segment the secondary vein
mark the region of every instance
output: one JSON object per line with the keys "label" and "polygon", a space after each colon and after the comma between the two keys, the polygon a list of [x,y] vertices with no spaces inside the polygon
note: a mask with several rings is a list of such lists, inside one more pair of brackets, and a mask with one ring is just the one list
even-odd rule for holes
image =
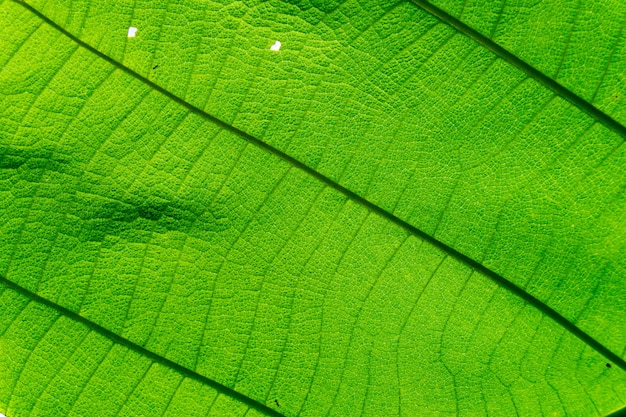
{"label": "secondary vein", "polygon": [[[297,159],[253,136],[211,115],[108,56],[75,36],[30,5],[18,0],[11,0],[26,8],[46,23],[80,46],[108,62],[115,67],[142,82],[192,112],[199,115],[226,130],[280,158],[349,198],[434,246],[492,280],[536,308],[556,322],[591,348],[626,372],[626,361],[545,303],[496,272],[398,217],[320,173]],[[626,128],[595,107],[484,36],[426,1],[420,0],[411,0],[421,7],[470,37],[523,70],[562,96],[568,99],[607,127],[611,127],[626,140]],[[166,361],[179,369],[216,384],[234,395],[235,391],[134,344],[138,348]],[[85,323],[92,322],[72,312]],[[270,410],[276,415],[281,415],[264,405],[264,409]],[[28,292],[39,299],[46,300],[33,293]],[[1,282],[11,282],[4,278],[0,278]],[[115,334],[101,327],[109,335]],[[238,397],[249,398],[238,393]],[[51,302],[46,302],[50,305],[57,306]],[[126,340],[118,336],[119,340]],[[65,308],[58,306],[68,312]]]}
{"label": "secondary vein", "polygon": [[525,73],[559,96],[563,98],[600,123],[617,134],[624,140],[626,140],[626,127],[616,120],[586,100],[548,76],[517,56],[490,39],[469,26],[436,6],[425,0],[409,0],[430,14],[436,17],[443,22],[469,37],[507,62]]}
{"label": "secondary vein", "polygon": [[276,417],[283,417],[283,415],[265,405],[205,376],[187,368],[139,345],[72,311],[27,289],[0,275],[0,283],[13,290],[37,302],[53,309],[65,316],[84,325],[114,342],[132,350],[154,361],[172,369],[189,378],[210,386],[220,392],[264,413],[269,416]]}

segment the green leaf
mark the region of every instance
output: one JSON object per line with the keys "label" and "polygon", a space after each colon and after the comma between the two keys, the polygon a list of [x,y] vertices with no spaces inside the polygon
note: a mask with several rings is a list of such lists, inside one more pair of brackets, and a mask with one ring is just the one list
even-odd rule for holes
{"label": "green leaf", "polygon": [[[260,415],[605,415],[626,406],[625,226],[625,128],[592,105],[511,54],[502,52],[449,16],[444,21],[425,4],[347,1],[343,3],[271,2],[64,2],[57,0],[24,4],[4,0],[0,5],[0,267],[7,308],[2,314],[0,409],[10,415],[83,415],[97,409],[99,415],[177,414]],[[127,37],[129,26],[138,28],[135,38]],[[280,51],[269,49],[280,40]]]}
{"label": "green leaf", "polygon": [[[569,101],[537,74],[525,72],[460,31],[410,2],[361,4],[355,1],[334,5],[281,2],[269,4],[212,3],[206,7],[194,0],[175,5],[140,2],[120,12],[114,4],[81,5],[56,1],[40,6],[43,12],[107,56],[152,81],[180,99],[284,153],[392,215],[477,262],[541,300],[621,357],[626,347],[626,315],[618,300],[626,298],[624,243],[626,164],[623,144],[626,129],[593,117],[592,106]],[[284,44],[278,55],[268,49],[278,38]],[[143,31],[134,38],[126,38],[129,25]]]}
{"label": "green leaf", "polygon": [[15,288],[12,284],[3,283],[0,287],[0,298],[3,308],[1,329],[0,362],[3,370],[1,390],[10,400],[10,408],[17,415],[140,415],[207,416],[255,416],[276,415],[273,412],[228,389],[137,346],[67,310],[54,305],[32,293]]}
{"label": "green leaf", "polygon": [[544,0],[540,2],[522,1],[499,1],[493,2],[474,0],[459,2],[444,0],[433,0],[432,3],[513,53],[623,124],[626,119],[626,61],[623,57],[626,53],[626,3],[618,0],[585,1],[581,0]]}

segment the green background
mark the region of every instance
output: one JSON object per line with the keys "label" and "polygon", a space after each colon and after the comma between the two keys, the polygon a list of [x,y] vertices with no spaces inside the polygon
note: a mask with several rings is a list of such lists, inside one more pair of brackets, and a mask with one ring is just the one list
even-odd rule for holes
{"label": "green background", "polygon": [[[7,0],[0,3],[0,271],[2,281],[0,409],[8,415],[110,415],[371,415],[608,415],[626,403],[625,169],[624,132],[619,104],[607,105],[606,94],[619,94],[620,54],[587,45],[621,45],[620,5],[612,9],[615,16],[581,14],[607,28],[589,42],[573,27],[568,53],[552,74],[558,53],[547,53],[531,19],[511,20],[515,5],[505,6],[495,31],[474,23],[491,8],[440,6],[487,37],[466,32],[447,14],[434,15],[419,2],[207,2],[196,0],[164,2],[32,2],[32,8]],[[532,73],[491,48],[488,37],[535,68]],[[547,21],[562,12],[543,3],[524,6]],[[517,49],[524,30],[535,34],[536,49]],[[128,26],[138,27],[137,38],[126,38]],[[554,39],[567,32],[550,25]],[[283,44],[279,52],[268,50],[277,39]],[[568,90],[553,89],[552,77]]]}

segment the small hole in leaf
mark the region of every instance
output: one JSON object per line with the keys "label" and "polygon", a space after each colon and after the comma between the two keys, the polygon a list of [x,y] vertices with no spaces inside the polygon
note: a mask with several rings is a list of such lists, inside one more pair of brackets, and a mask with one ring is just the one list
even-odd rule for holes
{"label": "small hole in leaf", "polygon": [[153,70],[158,68],[158,65],[156,65],[152,68]]}
{"label": "small hole in leaf", "polygon": [[128,32],[128,37],[131,38],[135,37],[138,29],[135,27],[129,27]]}
{"label": "small hole in leaf", "polygon": [[609,368],[611,368],[611,364],[610,363],[606,363],[606,367]]}
{"label": "small hole in leaf", "polygon": [[280,405],[277,399],[274,400],[274,401],[277,406],[280,407]]}
{"label": "small hole in leaf", "polygon": [[277,40],[270,48],[271,51],[279,51],[281,47],[281,42]]}

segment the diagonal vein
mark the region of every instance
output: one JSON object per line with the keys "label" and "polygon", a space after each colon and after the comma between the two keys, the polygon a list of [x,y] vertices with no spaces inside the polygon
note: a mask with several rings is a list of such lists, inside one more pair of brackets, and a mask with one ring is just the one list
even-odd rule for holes
{"label": "diagonal vein", "polygon": [[[156,91],[203,118],[280,158],[356,202],[437,248],[485,276],[531,305],[556,322],[591,348],[622,369],[626,371],[626,361],[545,303],[496,272],[398,217],[329,178],[282,151],[216,117],[211,115],[106,55],[73,35],[33,7],[19,0],[12,0],[30,11],[46,23],[83,48],[105,60],[118,69],[144,83]],[[622,125],[583,99],[559,84],[495,43],[446,13],[424,0],[410,0],[424,9],[468,36],[539,81],[559,95],[568,100],[585,112],[626,139],[626,127]],[[243,401],[274,415],[280,415],[273,410],[229,388],[154,353],[121,337],[58,305],[20,287],[0,276],[0,282],[5,282],[23,293],[71,315],[82,322],[98,328],[109,337],[122,341],[126,345],[193,377],[219,389]]]}
{"label": "diagonal vein", "polygon": [[626,407],[624,407],[608,415],[607,417],[622,417],[626,416]]}
{"label": "diagonal vein", "polygon": [[158,363],[174,370],[186,377],[207,385],[226,395],[231,397],[269,416],[278,417],[283,417],[283,415],[261,403],[254,400],[230,388],[174,362],[143,347],[130,341],[115,333],[62,306],[36,294],[26,289],[2,276],[0,276],[0,283],[29,298],[34,301],[51,308],[63,315],[86,326],[92,330],[104,336],[113,342],[130,349]]}
{"label": "diagonal vein", "polygon": [[519,69],[553,92],[566,100],[585,113],[590,116],[609,129],[619,135],[622,139],[626,140],[626,127],[610,116],[602,111],[586,100],[569,89],[559,83],[495,42],[426,0],[409,0],[413,3],[445,23],[472,39],[510,64]]}

